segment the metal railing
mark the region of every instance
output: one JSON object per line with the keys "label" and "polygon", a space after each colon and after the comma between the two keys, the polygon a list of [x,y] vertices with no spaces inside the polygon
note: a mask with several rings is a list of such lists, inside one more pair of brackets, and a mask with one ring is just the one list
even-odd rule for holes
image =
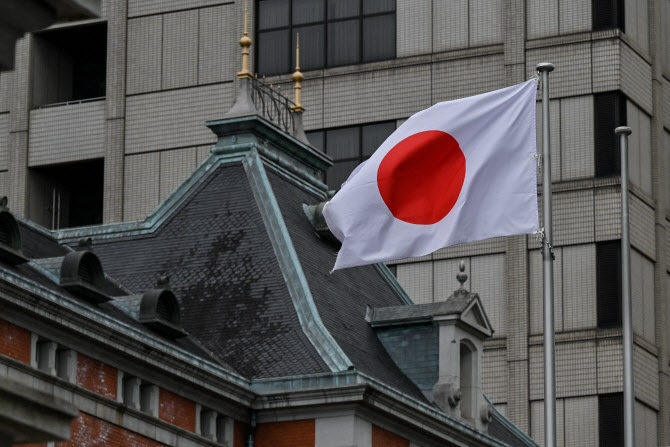
{"label": "metal railing", "polygon": [[36,109],[41,109],[55,107],[71,105],[93,102],[104,100],[107,98],[103,96],[101,97],[89,98],[64,102],[54,103],[47,104],[36,107]]}
{"label": "metal railing", "polygon": [[296,105],[280,93],[278,89],[276,90],[262,80],[254,78],[250,81],[251,89],[251,98],[260,115],[267,119],[276,125],[286,133],[292,134],[294,130],[294,119],[291,107]]}

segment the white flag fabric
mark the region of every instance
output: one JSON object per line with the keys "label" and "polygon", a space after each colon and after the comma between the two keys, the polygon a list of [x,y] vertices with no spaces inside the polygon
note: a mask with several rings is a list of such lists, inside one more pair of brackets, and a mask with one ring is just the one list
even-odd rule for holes
{"label": "white flag fabric", "polygon": [[323,211],[330,230],[342,243],[334,269],[426,255],[442,247],[499,236],[534,233],[538,227],[538,210],[537,203],[535,110],[537,83],[531,81],[484,94],[437,104],[412,116],[395,131],[366,162],[357,167]]}

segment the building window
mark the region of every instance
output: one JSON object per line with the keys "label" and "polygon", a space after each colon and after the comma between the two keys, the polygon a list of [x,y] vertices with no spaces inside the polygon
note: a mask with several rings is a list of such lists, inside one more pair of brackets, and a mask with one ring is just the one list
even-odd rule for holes
{"label": "building window", "polygon": [[626,105],[626,98],[622,93],[618,92],[607,92],[594,95],[594,126],[595,166],[596,176],[600,177],[605,176],[620,175],[620,153],[618,137],[614,134],[614,129],[619,126],[625,126],[627,122]]}
{"label": "building window", "polygon": [[625,29],[624,0],[593,0],[592,5],[592,25],[593,31],[612,29],[618,28],[625,33]]}
{"label": "building window", "polygon": [[614,241],[610,242],[596,243],[597,302],[597,319],[599,328],[604,328],[621,326],[622,316],[621,275],[621,250],[620,241]]}
{"label": "building window", "polygon": [[396,129],[395,121],[369,124],[309,132],[307,134],[309,140],[312,145],[329,155],[335,163],[327,172],[325,181],[330,189],[339,189],[352,171],[362,162],[368,159],[374,152]]}
{"label": "building window", "polygon": [[89,161],[40,167],[30,169],[30,212],[31,220],[49,229],[57,229],[80,226],[93,225],[102,223],[104,162],[99,159]]}
{"label": "building window", "polygon": [[623,409],[623,393],[617,393],[615,394],[606,394],[598,396],[599,428],[599,447],[623,447],[624,432]]}
{"label": "building window", "polygon": [[307,70],[377,61],[395,58],[396,52],[396,27],[395,0],[259,0],[257,4],[257,72],[262,75],[273,75],[291,72],[295,66],[295,55],[296,35],[300,33],[300,66],[303,71]]}
{"label": "building window", "polygon": [[49,30],[35,34],[32,73],[32,107],[39,107],[43,105],[105,97],[106,84],[107,32],[107,25],[98,23],[79,27]]}

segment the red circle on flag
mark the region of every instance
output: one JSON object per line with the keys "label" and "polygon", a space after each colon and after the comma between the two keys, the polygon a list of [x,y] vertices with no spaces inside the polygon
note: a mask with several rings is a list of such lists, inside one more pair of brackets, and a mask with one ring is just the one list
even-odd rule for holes
{"label": "red circle on flag", "polygon": [[456,139],[446,132],[432,130],[417,133],[406,138],[397,144],[386,154],[377,171],[377,184],[383,200],[395,218],[413,224],[431,225],[440,221],[452,210],[460,194],[464,182],[466,170],[466,159]]}

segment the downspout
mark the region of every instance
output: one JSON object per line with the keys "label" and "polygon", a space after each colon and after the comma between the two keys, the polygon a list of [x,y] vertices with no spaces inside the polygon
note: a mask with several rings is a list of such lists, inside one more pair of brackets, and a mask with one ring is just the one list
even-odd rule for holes
{"label": "downspout", "polygon": [[255,410],[251,410],[250,426],[249,431],[246,447],[254,447],[254,433],[256,425],[256,412]]}

